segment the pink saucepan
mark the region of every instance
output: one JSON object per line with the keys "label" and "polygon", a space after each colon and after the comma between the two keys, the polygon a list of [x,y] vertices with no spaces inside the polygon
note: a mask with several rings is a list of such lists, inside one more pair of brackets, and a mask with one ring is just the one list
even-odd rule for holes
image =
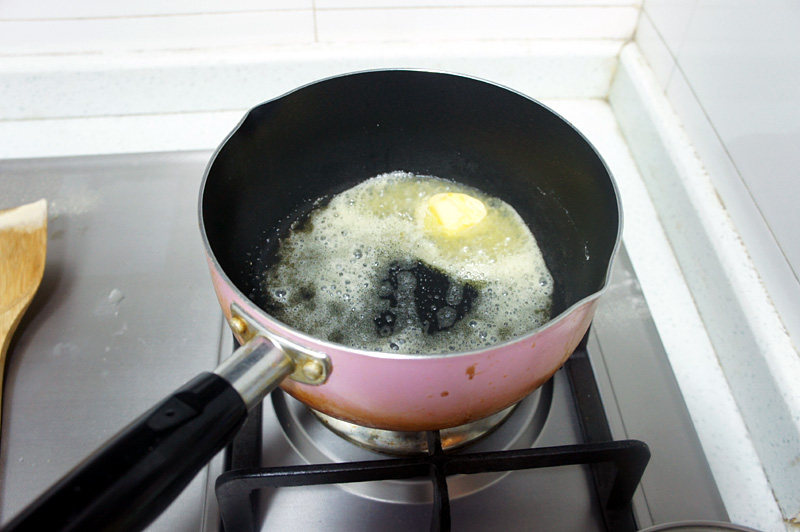
{"label": "pink saucepan", "polygon": [[[530,98],[497,85],[467,77],[422,71],[382,70],[338,76],[307,85],[252,109],[215,152],[206,170],[200,197],[200,225],[215,291],[230,326],[242,346],[215,371],[200,375],[143,415],[15,518],[7,529],[136,529],[145,526],[167,506],[202,466],[232,438],[250,408],[277,386],[322,414],[362,426],[398,431],[421,431],[454,427],[490,416],[518,402],[550,378],[575,349],[590,325],[598,298],[605,289],[622,230],[617,190],[608,170],[589,142],[560,116]],[[539,328],[476,351],[442,354],[400,354],[359,350],[293,328],[269,314],[262,276],[274,256],[278,239],[316,204],[372,176],[398,170],[441,177],[476,187],[511,204],[534,232],[555,283],[551,320]]]}

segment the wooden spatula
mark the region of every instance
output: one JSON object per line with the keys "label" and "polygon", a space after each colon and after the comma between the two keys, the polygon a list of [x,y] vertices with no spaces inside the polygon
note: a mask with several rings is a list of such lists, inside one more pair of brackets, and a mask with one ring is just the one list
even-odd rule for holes
{"label": "wooden spatula", "polygon": [[2,386],[6,355],[13,334],[30,303],[42,279],[45,263],[47,235],[47,202],[43,199],[36,202],[0,212],[0,413],[2,413]]}

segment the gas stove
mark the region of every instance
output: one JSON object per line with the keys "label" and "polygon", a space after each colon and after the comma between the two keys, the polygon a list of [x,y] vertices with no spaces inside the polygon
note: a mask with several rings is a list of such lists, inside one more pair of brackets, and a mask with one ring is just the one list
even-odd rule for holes
{"label": "gas stove", "polygon": [[[588,423],[581,436],[579,418],[565,409],[570,388],[590,401],[598,397],[591,380],[585,380],[588,361],[582,349],[564,371],[522,402],[496,429],[463,451],[445,452],[446,431],[423,433],[426,450],[418,456],[402,458],[382,456],[346,441],[323,425],[309,409],[280,392],[273,392],[270,415],[283,431],[292,450],[302,463],[297,465],[260,467],[261,461],[275,456],[273,448],[263,457],[264,412],[254,412],[253,427],[242,432],[227,458],[230,470],[219,477],[215,486],[223,524],[227,530],[281,529],[290,521],[305,530],[328,527],[345,530],[372,529],[379,524],[387,530],[454,530],[524,529],[534,521],[545,530],[636,530],[630,503],[650,455],[646,444],[634,440],[581,443],[606,421],[601,411],[592,412],[587,403],[580,417]],[[545,428],[549,415],[561,420],[557,429]],[[310,497],[322,504],[303,511]],[[330,508],[349,508],[348,512],[327,515]],[[278,463],[290,463],[296,460],[277,459]],[[542,496],[559,491],[560,497]],[[498,514],[510,517],[498,521]],[[551,472],[543,468],[560,468]]]}
{"label": "gas stove", "polygon": [[[443,453],[454,436],[436,433],[415,435],[410,456],[399,457],[364,447],[335,434],[330,424],[281,392],[275,392],[255,410],[231,447],[211,462],[149,530],[220,530],[223,519],[229,528],[323,530],[412,530],[450,527],[454,530],[633,530],[655,524],[689,519],[728,520],[724,508],[624,246],[615,261],[613,278],[583,345],[551,380],[514,409],[492,430],[470,444]],[[193,152],[8,161],[0,163],[5,189],[16,204],[46,196],[51,203],[47,267],[43,283],[9,354],[2,429],[0,514],[5,522],[127,422],[196,373],[211,368],[233,350],[233,341],[225,329],[209,282],[196,224],[196,193],[209,152]],[[350,428],[332,427],[353,440]]]}
{"label": "gas stove", "polygon": [[[209,507],[217,506],[223,527],[228,530],[280,530],[292,526],[304,530],[467,530],[531,530],[632,531],[651,524],[692,519],[728,520],[678,392],[624,249],[617,259],[611,286],[583,343],[554,378],[515,407],[475,441],[448,451],[446,448],[464,437],[446,432],[406,433],[401,439],[334,423],[278,390],[251,415],[236,441],[230,446]],[[209,518],[207,530],[217,530],[218,521]]]}

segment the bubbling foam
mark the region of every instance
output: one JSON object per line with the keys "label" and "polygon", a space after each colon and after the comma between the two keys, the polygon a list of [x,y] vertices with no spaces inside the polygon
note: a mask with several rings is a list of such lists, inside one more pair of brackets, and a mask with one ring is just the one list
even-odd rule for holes
{"label": "bubbling foam", "polygon": [[[328,204],[314,209],[307,217],[295,223],[288,235],[280,241],[276,262],[267,269],[263,278],[267,310],[286,324],[319,338],[359,349],[415,354],[469,351],[497,344],[532,331],[549,319],[554,284],[532,232],[509,204],[467,186],[431,176],[420,176],[400,171],[376,176],[333,197]],[[438,230],[425,215],[427,202],[433,195],[448,192],[464,193],[483,201],[488,212],[481,222],[452,235]]]}

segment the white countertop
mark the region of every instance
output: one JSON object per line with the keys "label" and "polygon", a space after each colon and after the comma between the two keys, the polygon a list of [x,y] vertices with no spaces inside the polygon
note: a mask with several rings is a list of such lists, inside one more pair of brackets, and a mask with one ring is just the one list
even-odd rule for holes
{"label": "white countertop", "polygon": [[[533,96],[563,115],[588,137],[606,161],[619,185],[624,215],[623,238],[732,521],[767,531],[787,530],[767,478],[705,325],[639,169],[618,122],[618,115],[626,110],[624,100],[606,99],[611,91],[623,92],[623,75],[649,76],[634,47],[627,45],[620,63],[621,41],[597,41],[501,42],[484,43],[468,42],[427,45],[356,45],[241,48],[236,53],[174,52],[104,56],[48,56],[3,58],[0,67],[0,131],[0,158],[24,158],[90,154],[210,149],[219,144],[247,108],[304,83],[336,73],[379,67],[414,67],[454,71],[489,79]],[[679,165],[695,165],[689,141],[679,139],[670,147]],[[639,91],[643,99],[659,106],[658,94]],[[689,171],[702,172],[701,165]]]}

